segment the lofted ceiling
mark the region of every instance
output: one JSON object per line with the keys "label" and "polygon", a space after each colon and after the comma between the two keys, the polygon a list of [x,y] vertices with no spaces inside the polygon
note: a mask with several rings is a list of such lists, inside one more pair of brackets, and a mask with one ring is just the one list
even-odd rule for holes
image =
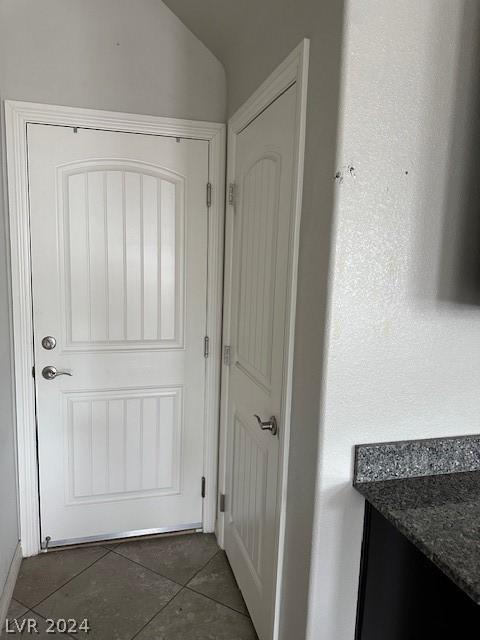
{"label": "lofted ceiling", "polygon": [[259,7],[259,0],[164,0],[164,2],[177,16],[212,52],[223,64],[227,65],[230,51],[241,39],[244,29],[247,25],[247,21],[251,16],[254,20]]}

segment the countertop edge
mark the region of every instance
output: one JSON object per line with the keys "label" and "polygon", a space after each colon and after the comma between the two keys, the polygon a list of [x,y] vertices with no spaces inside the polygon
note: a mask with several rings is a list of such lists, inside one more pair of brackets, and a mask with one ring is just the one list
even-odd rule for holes
{"label": "countertop edge", "polygon": [[413,477],[420,477],[472,471],[480,471],[480,434],[388,442],[357,444],[354,448],[354,481],[359,482],[367,482],[382,481]]}

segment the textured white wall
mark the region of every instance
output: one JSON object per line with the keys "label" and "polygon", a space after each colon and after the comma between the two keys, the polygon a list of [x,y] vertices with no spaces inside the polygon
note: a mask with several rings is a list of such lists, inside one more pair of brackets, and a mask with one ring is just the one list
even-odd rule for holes
{"label": "textured white wall", "polygon": [[[474,146],[478,155],[478,88],[480,48],[478,3],[446,0],[349,0],[344,44],[343,97],[336,192],[335,223],[330,281],[327,358],[323,400],[308,637],[317,640],[353,640],[364,501],[351,489],[353,444],[480,432],[480,306],[460,303],[464,293],[453,276],[452,245],[460,256],[469,246],[459,238],[464,227],[478,232],[478,160],[471,160]],[[480,251],[473,258],[480,273]]]}
{"label": "textured white wall", "polygon": [[[226,81],[223,66],[160,0],[4,0],[0,0],[0,98],[31,101],[201,120],[224,121],[226,106]],[[8,233],[4,184],[0,175],[0,371],[0,594],[18,538],[15,466],[15,443],[13,410],[8,245]],[[0,159],[3,173],[5,169],[3,110],[0,131]]]}

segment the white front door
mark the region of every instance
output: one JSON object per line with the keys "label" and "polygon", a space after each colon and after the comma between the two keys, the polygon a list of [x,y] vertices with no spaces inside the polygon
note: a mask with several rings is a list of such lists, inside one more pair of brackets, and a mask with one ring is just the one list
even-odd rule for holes
{"label": "white front door", "polygon": [[[55,126],[28,124],[28,138],[35,370],[37,405],[40,500],[42,538],[51,537],[51,544],[118,534],[202,527],[201,483],[203,471],[205,370],[204,347],[207,289],[207,212],[205,192],[208,179],[208,143],[203,141]],[[55,367],[60,374],[50,380],[48,367]]]}
{"label": "white front door", "polygon": [[[292,86],[237,136],[235,162],[235,205],[233,239],[232,298],[230,335],[231,339],[231,365],[228,398],[227,451],[227,476],[225,526],[225,549],[261,640],[272,638],[278,536],[277,493],[279,462],[279,449],[282,444],[284,372],[288,302],[287,287],[293,240],[293,165],[295,134],[296,86]],[[274,434],[268,427],[271,417],[278,427],[280,434]]]}

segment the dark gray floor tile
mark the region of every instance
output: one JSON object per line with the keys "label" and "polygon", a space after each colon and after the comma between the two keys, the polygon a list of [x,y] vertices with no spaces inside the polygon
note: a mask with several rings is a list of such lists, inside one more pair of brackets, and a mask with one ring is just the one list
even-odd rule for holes
{"label": "dark gray floor tile", "polygon": [[48,625],[49,632],[47,634],[47,621],[37,614],[30,611],[15,621],[11,620],[8,624],[8,633],[5,633],[5,637],[16,637],[33,638],[41,640],[47,640],[54,635],[60,636],[64,638],[82,637],[83,636],[88,637],[87,633],[78,633],[74,636],[64,632],[59,632]]}
{"label": "dark gray floor tile", "polygon": [[194,590],[218,601],[244,614],[248,613],[245,603],[236,582],[224,551],[219,551],[201,571],[188,583],[188,587]]}
{"label": "dark gray floor tile", "polygon": [[7,618],[13,619],[18,618],[24,615],[29,608],[18,602],[12,598],[7,614]]}
{"label": "dark gray floor tile", "polygon": [[128,640],[179,591],[179,586],[167,579],[114,553],[110,553],[71,581],[35,608],[45,617],[62,618],[88,619],[91,627],[88,638],[98,640]]}
{"label": "dark gray floor tile", "polygon": [[141,632],[134,640],[257,640],[257,636],[249,618],[190,590],[185,589],[168,604]]}
{"label": "dark gray floor tile", "polygon": [[36,605],[73,577],[108,552],[103,547],[89,547],[48,553],[29,558],[23,559],[13,596],[16,600],[30,608]]}
{"label": "dark gray floor tile", "polygon": [[143,565],[180,584],[186,584],[213,556],[219,550],[214,534],[187,534],[189,535],[172,536],[144,541],[126,542],[115,548],[115,552]]}

